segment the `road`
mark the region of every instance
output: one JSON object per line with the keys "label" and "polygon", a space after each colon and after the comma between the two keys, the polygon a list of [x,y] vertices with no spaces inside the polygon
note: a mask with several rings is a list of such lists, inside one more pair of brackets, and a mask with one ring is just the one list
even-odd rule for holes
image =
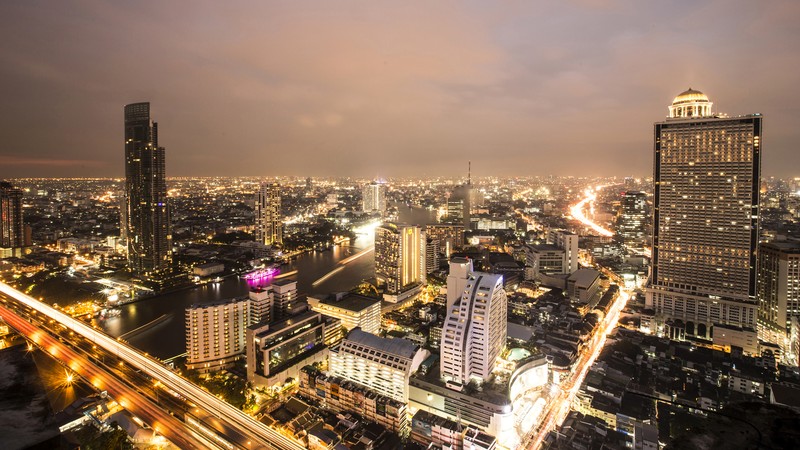
{"label": "road", "polygon": [[[151,378],[196,405],[198,409],[216,418],[232,432],[224,437],[242,448],[269,448],[293,450],[305,449],[305,445],[265,425],[178,375],[159,361],[141,353],[124,342],[120,342],[101,332],[11,287],[4,283],[0,283],[0,292],[15,301],[62,325],[76,334],[83,337],[128,364],[145,373]],[[219,438],[213,434],[209,434],[209,438]],[[55,355],[59,359],[64,360],[59,355]]]}
{"label": "road", "polygon": [[615,234],[611,231],[595,223],[585,216],[584,209],[587,204],[591,204],[593,209],[593,203],[596,199],[596,195],[595,193],[606,186],[598,186],[594,188],[590,188],[585,191],[585,196],[581,201],[570,207],[570,212],[573,218],[579,221],[599,234],[603,236],[611,237]]}
{"label": "road", "polygon": [[570,377],[561,384],[560,391],[549,404],[546,412],[540,425],[531,432],[523,441],[524,447],[533,450],[539,448],[547,434],[561,424],[566,417],[573,401],[589,369],[604,347],[607,335],[616,327],[620,313],[630,297],[630,293],[622,290],[610,310],[600,323],[589,344],[582,352],[571,373]]}
{"label": "road", "polygon": [[117,379],[116,375],[94,363],[80,352],[73,349],[48,332],[40,328],[4,306],[0,306],[0,317],[9,325],[45,351],[62,362],[73,371],[99,390],[104,390],[124,408],[150,425],[157,432],[182,449],[201,449],[208,448],[208,442],[197,436],[181,422],[143,395],[135,388]]}

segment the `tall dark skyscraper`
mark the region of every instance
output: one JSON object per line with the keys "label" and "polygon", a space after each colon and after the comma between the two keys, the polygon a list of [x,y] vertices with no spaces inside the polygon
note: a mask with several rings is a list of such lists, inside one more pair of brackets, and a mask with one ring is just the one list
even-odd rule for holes
{"label": "tall dark skyscraper", "polygon": [[171,230],[165,178],[165,148],[158,145],[158,125],[151,120],[149,102],[127,104],[124,109],[126,182],[125,187],[126,206],[122,216],[126,219],[125,235],[127,239],[129,269],[135,274],[145,278],[158,278],[159,273],[171,267]]}
{"label": "tall dark skyscraper", "polygon": [[22,190],[16,188],[8,182],[0,181],[0,257],[14,256],[25,245],[22,210]]}
{"label": "tall dark skyscraper", "polygon": [[668,120],[654,124],[654,227],[652,273],[646,294],[647,306],[655,310],[656,321],[667,325],[664,329],[670,337],[681,339],[687,335],[710,339],[716,324],[755,329],[757,316],[756,287],[756,249],[759,233],[759,201],[762,119],[759,114],[731,117],[711,114],[712,104],[703,93],[689,89],[674,99]]}
{"label": "tall dark skyscraper", "polygon": [[647,200],[645,192],[637,191],[627,191],[622,195],[617,227],[618,234],[625,245],[632,247],[641,247],[644,243]]}

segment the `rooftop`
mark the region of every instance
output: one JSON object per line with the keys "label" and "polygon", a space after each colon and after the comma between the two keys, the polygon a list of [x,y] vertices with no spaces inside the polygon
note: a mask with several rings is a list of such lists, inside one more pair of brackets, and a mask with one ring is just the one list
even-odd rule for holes
{"label": "rooftop", "polygon": [[391,354],[407,358],[413,358],[419,347],[417,344],[402,338],[389,339],[380,337],[363,331],[357,327],[352,330],[347,336],[347,340]]}
{"label": "rooftop", "polygon": [[349,293],[340,300],[337,301],[335,298],[326,298],[319,303],[355,312],[360,312],[376,304],[380,304],[380,299],[373,298],[357,294]]}

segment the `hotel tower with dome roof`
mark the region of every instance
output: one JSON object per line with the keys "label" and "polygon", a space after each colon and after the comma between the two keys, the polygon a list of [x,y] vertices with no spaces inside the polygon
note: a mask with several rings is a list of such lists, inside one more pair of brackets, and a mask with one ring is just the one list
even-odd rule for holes
{"label": "hotel tower with dome roof", "polygon": [[654,124],[654,227],[651,276],[646,291],[646,306],[653,311],[653,329],[671,338],[681,340],[690,337],[717,341],[725,334],[755,331],[757,315],[756,288],[756,251],[759,233],[759,196],[763,117],[759,114],[731,117],[712,113],[712,102],[700,91],[690,89],[675,97],[666,120]]}

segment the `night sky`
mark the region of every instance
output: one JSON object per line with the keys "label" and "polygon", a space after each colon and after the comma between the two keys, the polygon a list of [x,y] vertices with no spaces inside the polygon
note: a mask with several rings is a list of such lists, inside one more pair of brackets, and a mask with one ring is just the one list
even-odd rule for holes
{"label": "night sky", "polygon": [[474,175],[651,175],[653,122],[663,120],[675,95],[690,87],[705,92],[714,103],[714,110],[730,114],[764,113],[763,176],[800,176],[800,1],[676,1],[606,0],[498,2],[332,2],[24,1],[0,1],[0,178],[39,176],[123,176],[123,105],[150,100],[161,143],[167,149],[167,175],[350,176],[460,176],[471,159]]}

